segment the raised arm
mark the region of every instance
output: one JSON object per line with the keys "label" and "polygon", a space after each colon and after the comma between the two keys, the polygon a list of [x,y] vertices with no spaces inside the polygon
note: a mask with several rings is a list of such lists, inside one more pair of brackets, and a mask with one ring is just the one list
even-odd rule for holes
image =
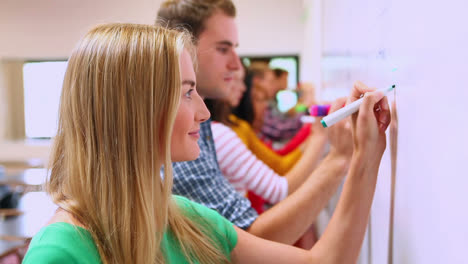
{"label": "raised arm", "polygon": [[381,92],[369,92],[376,90],[368,88],[361,83],[356,83],[349,99],[348,103],[358,99],[361,94],[367,93],[358,113],[352,116],[352,125],[354,150],[348,176],[345,183],[342,194],[334,214],[325,232],[315,246],[309,251],[260,239],[237,229],[238,235],[238,242],[232,253],[232,257],[235,263],[333,263],[355,263],[360,250],[367,223],[375,188],[380,161],[386,146],[385,131],[390,122],[390,115],[387,100]]}
{"label": "raised arm", "polygon": [[325,146],[328,141],[328,137],[327,133],[323,127],[318,123],[313,125],[314,134],[310,136],[305,144],[305,148],[303,154],[297,163],[289,170],[285,176],[288,180],[289,188],[289,194],[291,194],[297,190],[305,181],[317,167],[321,158],[323,158]]}
{"label": "raised arm", "polygon": [[233,186],[238,190],[250,190],[267,201],[274,204],[284,199],[288,194],[288,182],[286,178],[277,174],[264,163],[255,156],[240,139],[232,129],[220,123],[212,122],[212,129],[219,166],[224,175]]}
{"label": "raised arm", "polygon": [[283,177],[277,174],[261,160],[251,152],[232,129],[218,122],[214,122],[211,124],[219,165],[221,170],[230,183],[238,190],[250,190],[272,204],[276,204],[285,198],[289,194],[293,193],[305,180],[312,172],[322,154],[324,145],[326,141],[326,134],[318,128],[316,136],[309,139],[304,154],[294,167]]}
{"label": "raised arm", "polygon": [[[329,129],[328,133],[331,146],[329,154],[325,158],[296,191],[279,203],[258,217],[253,223],[247,231],[253,234],[266,239],[288,244],[292,244],[299,239],[313,222],[334,193],[341,182],[348,168],[353,147],[350,127],[344,122],[337,124]],[[333,105],[332,111],[336,110],[344,104],[344,99],[336,101]]]}
{"label": "raised arm", "polygon": [[296,134],[291,140],[280,149],[275,150],[276,153],[280,155],[286,155],[297,148],[306,141],[306,140],[309,136],[311,132],[311,125],[309,124],[305,124]]}

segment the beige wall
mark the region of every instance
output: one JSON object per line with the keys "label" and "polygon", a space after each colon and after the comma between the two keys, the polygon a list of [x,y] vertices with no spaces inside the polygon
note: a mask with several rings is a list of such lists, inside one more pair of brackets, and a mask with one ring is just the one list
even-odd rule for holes
{"label": "beige wall", "polygon": [[3,66],[0,60],[0,142],[3,141],[6,135],[6,125],[8,101],[6,97],[6,81],[5,79],[6,77],[3,71]]}
{"label": "beige wall", "polygon": [[[53,0],[1,0],[0,5],[0,39],[0,58],[16,58],[39,59],[66,58],[80,37],[92,26],[99,23],[114,22],[153,23],[161,0],[85,0],[75,1]],[[238,22],[240,41],[239,54],[261,54],[300,53],[302,49],[302,42],[304,30],[304,19],[303,0],[234,0],[238,11]]]}
{"label": "beige wall", "polygon": [[[101,23],[112,22],[153,23],[161,0],[82,0],[78,1],[60,0],[0,0],[0,62],[10,61],[66,59],[81,36],[92,26]],[[239,30],[240,46],[238,50],[239,54],[248,55],[302,54],[304,49],[310,49],[312,41],[304,39],[311,22],[305,19],[310,12],[304,9],[305,2],[322,0],[233,0],[236,5],[238,12],[237,20]],[[3,63],[0,67],[0,159],[7,149],[1,145],[2,141],[18,138],[18,135],[24,135],[24,125],[17,124],[13,127],[9,125],[13,122],[23,122],[22,89],[18,90],[20,77],[18,72],[11,74],[14,65]],[[302,79],[310,80],[311,69],[310,64],[303,64]],[[309,56],[310,52],[303,55]]]}
{"label": "beige wall", "polygon": [[2,76],[0,80],[1,100],[2,107],[1,109],[2,113],[1,118],[3,126],[1,134],[3,139],[8,140],[17,140],[24,139],[25,135],[24,114],[24,110],[23,77],[22,73],[23,63],[22,61],[0,61],[0,75]]}
{"label": "beige wall", "polygon": [[2,32],[0,48],[0,57],[36,59],[66,58],[78,40],[90,27],[99,23],[114,22],[153,23],[155,12],[160,1],[150,0],[81,0],[77,1],[63,0],[1,0],[0,5],[0,32]]}
{"label": "beige wall", "polygon": [[32,166],[46,166],[49,158],[50,148],[50,142],[46,141],[42,142],[15,142],[12,141],[8,142],[0,142],[0,165],[4,164],[11,165],[9,164],[26,163]]}

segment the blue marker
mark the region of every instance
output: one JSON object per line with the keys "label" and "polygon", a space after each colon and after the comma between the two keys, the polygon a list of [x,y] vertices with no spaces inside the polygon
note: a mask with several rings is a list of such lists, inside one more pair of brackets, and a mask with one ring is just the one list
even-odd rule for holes
{"label": "blue marker", "polygon": [[[325,116],[321,121],[323,127],[329,127],[345,118],[358,111],[359,108],[362,103],[364,98],[361,98],[357,100],[334,112],[329,115]],[[382,91],[384,94],[384,96],[395,88],[395,85],[392,85],[391,87],[387,89]]]}

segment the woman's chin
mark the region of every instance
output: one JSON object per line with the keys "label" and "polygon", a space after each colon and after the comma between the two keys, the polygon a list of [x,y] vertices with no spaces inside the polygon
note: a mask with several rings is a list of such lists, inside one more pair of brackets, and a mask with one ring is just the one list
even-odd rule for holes
{"label": "woman's chin", "polygon": [[200,149],[198,147],[197,149],[192,151],[188,151],[180,155],[172,155],[172,162],[176,162],[191,161],[195,160],[199,157],[200,153]]}

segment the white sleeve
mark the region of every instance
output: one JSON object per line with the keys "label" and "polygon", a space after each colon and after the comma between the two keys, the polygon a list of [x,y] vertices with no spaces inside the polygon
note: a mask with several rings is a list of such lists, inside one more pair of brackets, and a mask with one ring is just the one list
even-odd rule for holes
{"label": "white sleeve", "polygon": [[277,174],[263,162],[256,157],[246,146],[232,129],[218,122],[211,122],[212,129],[219,166],[224,175],[233,186],[239,191],[247,189],[258,195],[270,203],[277,203],[285,198],[288,193],[288,183],[286,178]]}

